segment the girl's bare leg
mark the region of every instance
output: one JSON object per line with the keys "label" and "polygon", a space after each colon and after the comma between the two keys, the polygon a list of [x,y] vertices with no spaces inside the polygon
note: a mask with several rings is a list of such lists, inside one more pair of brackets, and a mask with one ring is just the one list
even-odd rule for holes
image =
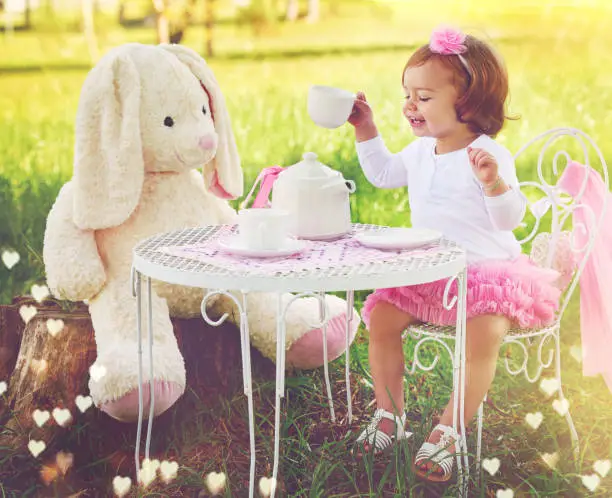
{"label": "girl's bare leg", "polygon": [[[494,378],[499,351],[505,336],[511,326],[511,322],[504,316],[492,315],[483,315],[468,320],[466,326],[467,330],[466,343],[466,379],[465,402],[465,420],[466,424],[473,418],[490,387]],[[452,426],[454,405],[453,404],[453,393],[440,420],[440,424]],[[420,469],[427,470],[436,467],[435,472],[442,473],[442,469],[432,462],[427,462],[420,465]],[[433,443],[437,443],[440,439],[442,434],[438,431],[433,431],[428,440]],[[449,453],[454,453],[454,444],[448,448]]]}
{"label": "girl's bare leg", "polygon": [[[373,309],[370,316],[369,345],[369,360],[374,386],[375,397],[377,406],[397,415],[401,415],[404,409],[404,391],[403,382],[405,365],[402,344],[402,333],[408,326],[416,321],[411,315],[385,301],[380,301]],[[392,434],[396,428],[393,421],[384,418],[380,423],[379,429],[388,434]],[[365,450],[370,450],[366,443]]]}

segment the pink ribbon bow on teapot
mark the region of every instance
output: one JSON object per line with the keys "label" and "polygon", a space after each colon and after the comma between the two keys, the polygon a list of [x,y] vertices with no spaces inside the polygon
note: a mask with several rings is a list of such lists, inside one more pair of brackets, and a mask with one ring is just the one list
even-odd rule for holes
{"label": "pink ribbon bow on teapot", "polygon": [[244,209],[247,205],[255,189],[259,183],[262,183],[253,203],[252,208],[270,208],[270,203],[269,199],[272,187],[278,176],[284,169],[282,166],[272,166],[262,169],[257,177],[252,187],[244,201],[240,204],[240,208]]}

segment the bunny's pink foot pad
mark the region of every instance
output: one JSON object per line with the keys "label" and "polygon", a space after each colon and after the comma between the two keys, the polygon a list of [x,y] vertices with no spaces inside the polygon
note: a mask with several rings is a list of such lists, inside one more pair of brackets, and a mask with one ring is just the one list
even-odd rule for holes
{"label": "bunny's pink foot pad", "polygon": [[[323,346],[323,332],[322,328],[317,328],[309,331],[296,341],[286,353],[286,365],[302,369],[310,369],[317,368],[323,365],[324,361]],[[327,355],[328,361],[332,361],[342,354],[346,349],[346,314],[343,313],[333,318],[328,321],[326,333],[327,343]],[[355,315],[350,325],[349,336],[349,344],[351,344],[359,327],[361,321],[358,315]]]}
{"label": "bunny's pink foot pad", "polygon": [[[133,422],[138,420],[139,404],[139,399],[138,388],[134,388],[122,397],[116,400],[105,403],[99,408],[104,412],[113,418],[122,422]],[[177,383],[154,380],[154,415],[155,417],[164,412],[177,401],[184,391]],[[150,385],[148,381],[143,383],[142,389],[143,397],[143,418],[147,419],[149,414],[150,404]]]}

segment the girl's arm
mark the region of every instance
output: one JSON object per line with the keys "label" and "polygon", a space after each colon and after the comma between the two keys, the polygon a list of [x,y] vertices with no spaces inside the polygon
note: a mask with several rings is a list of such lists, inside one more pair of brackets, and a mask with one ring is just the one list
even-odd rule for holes
{"label": "girl's arm", "polygon": [[520,190],[513,159],[498,161],[499,167],[499,180],[488,187],[483,187],[485,205],[488,211],[490,220],[496,229],[511,231],[517,228],[522,221],[525,215],[527,204],[527,200]]}
{"label": "girl's arm", "polygon": [[407,186],[407,171],[401,154],[391,154],[380,137],[373,118],[373,113],[363,92],[358,92],[354,103],[353,110],[348,120],[355,128],[356,148],[359,161],[366,177],[371,184],[379,188],[398,188]]}
{"label": "girl's arm", "polygon": [[377,188],[398,188],[407,186],[408,171],[402,158],[402,153],[392,154],[387,148],[383,140],[379,135],[369,140],[361,142],[357,142],[356,147],[359,162],[368,181]]}

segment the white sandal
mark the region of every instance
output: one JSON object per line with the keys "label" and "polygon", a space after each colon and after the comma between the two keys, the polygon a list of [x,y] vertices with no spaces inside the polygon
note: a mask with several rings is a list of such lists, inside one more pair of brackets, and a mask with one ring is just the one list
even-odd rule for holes
{"label": "white sandal", "polygon": [[[375,412],[368,426],[364,429],[355,442],[355,447],[362,447],[363,449],[363,443],[367,443],[370,447],[370,449],[374,448],[374,456],[377,456],[391,449],[394,444],[402,440],[407,440],[413,435],[412,432],[405,431],[406,415],[404,411],[401,416],[397,416],[379,407]],[[383,418],[394,421],[396,425],[396,430],[395,434],[389,435],[382,431],[378,427]],[[356,456],[355,448],[350,451]]]}
{"label": "white sandal", "polygon": [[[438,424],[431,432],[440,431],[442,434],[438,443],[424,442],[418,451],[413,464],[413,470],[417,476],[432,482],[446,482],[452,477],[455,455],[450,453],[447,448],[453,444],[458,444],[459,439],[459,435],[452,427],[440,424]],[[443,472],[441,475],[432,469],[428,470],[423,470],[419,467],[425,462],[431,462],[437,465]]]}

